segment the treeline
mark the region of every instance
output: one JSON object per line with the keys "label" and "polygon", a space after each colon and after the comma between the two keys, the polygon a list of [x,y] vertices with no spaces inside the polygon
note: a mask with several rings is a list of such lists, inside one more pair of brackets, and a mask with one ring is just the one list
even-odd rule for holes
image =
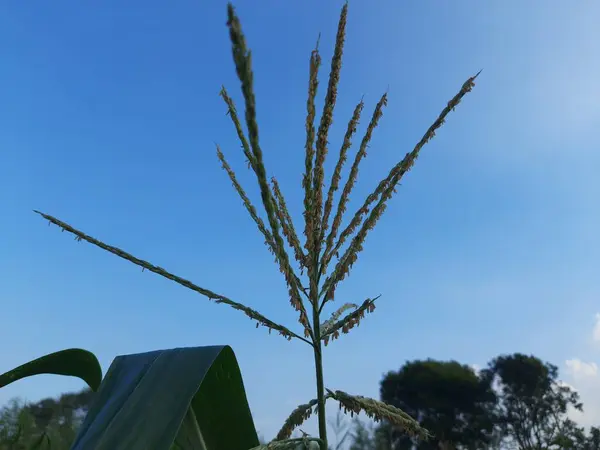
{"label": "treeline", "polygon": [[34,403],[27,403],[17,399],[13,400],[7,405],[3,407],[0,413],[0,450],[17,450],[42,449],[65,450],[69,449],[86,414],[92,402],[94,394],[90,389],[85,389],[80,392],[64,394],[57,398],[47,398]]}
{"label": "treeline", "polygon": [[[600,429],[596,427],[586,430],[569,418],[570,411],[583,409],[578,393],[559,380],[558,368],[535,357],[516,353],[495,358],[484,369],[477,371],[470,366],[453,361],[419,360],[406,362],[399,370],[386,373],[380,384],[380,400],[404,410],[433,434],[430,440],[418,442],[401,430],[392,428],[387,424],[370,425],[358,420],[348,424],[341,415],[329,423],[337,440],[331,449],[372,450],[458,450],[499,449],[542,450],[559,449],[600,450]],[[71,393],[33,403],[13,401],[0,411],[0,450],[24,450],[32,447],[65,450],[69,448],[93,399],[93,394],[89,389],[76,393]]]}
{"label": "treeline", "polygon": [[397,371],[386,374],[381,382],[380,395],[382,401],[400,408],[409,414],[433,434],[433,438],[426,442],[417,442],[401,431],[383,424],[370,430],[357,421],[353,430],[351,450],[509,449],[532,450],[567,449],[600,450],[600,429],[596,427],[586,430],[569,418],[571,411],[584,410],[578,392],[559,380],[558,367],[532,356],[516,353],[495,358],[483,369],[478,371],[467,365],[452,361],[421,360],[408,362]]}

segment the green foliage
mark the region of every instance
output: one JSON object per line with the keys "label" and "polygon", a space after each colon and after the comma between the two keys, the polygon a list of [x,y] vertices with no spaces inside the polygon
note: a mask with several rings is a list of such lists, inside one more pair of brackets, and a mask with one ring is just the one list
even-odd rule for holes
{"label": "green foliage", "polygon": [[376,450],[375,442],[372,430],[367,427],[357,416],[354,420],[354,429],[352,435],[352,441],[350,446],[350,450]]}
{"label": "green foliage", "polygon": [[587,437],[585,437],[585,442],[586,450],[600,450],[600,427],[592,427]]}
{"label": "green foliage", "polygon": [[34,417],[38,426],[45,427],[55,421],[68,424],[80,422],[89,409],[96,394],[91,389],[87,388],[79,392],[62,394],[57,398],[45,398],[35,403],[31,403],[26,406],[27,411]]}
{"label": "green foliage", "polygon": [[370,446],[366,443],[368,434],[362,428],[356,427],[356,450],[379,448],[399,450],[416,448],[426,450],[439,448],[472,450],[484,448],[489,449],[515,448],[521,450],[554,450],[563,449],[586,450],[597,449],[600,444],[600,430],[594,427],[587,433],[568,417],[568,409],[583,409],[578,394],[558,380],[558,368],[535,357],[516,353],[511,355],[502,355],[492,360],[486,369],[477,373],[468,366],[452,361],[421,360],[408,362],[397,372],[389,372],[381,381],[381,399],[389,403],[398,406],[418,420],[421,426],[425,427],[433,433],[433,438],[426,442],[419,442],[412,440],[389,424],[378,427],[379,443],[386,435],[392,439],[382,447],[377,447],[376,433],[371,433]]}
{"label": "green foliage", "polygon": [[587,435],[582,427],[578,427],[575,423],[567,419],[565,423],[560,431],[552,441],[551,445],[565,450],[600,450],[600,428],[592,427]]}
{"label": "green foliage", "polygon": [[582,433],[576,442],[581,450],[600,450],[600,427],[591,427],[589,434]]}
{"label": "green foliage", "polygon": [[[2,410],[0,422],[0,450],[9,449],[40,449],[49,448],[52,444],[57,449],[67,448],[74,438],[78,423],[72,414],[66,414],[65,406],[67,399],[57,402],[51,399],[47,399],[32,405],[24,405],[17,402]],[[43,374],[52,374],[77,377],[85,381],[92,390],[98,389],[102,378],[102,373],[100,365],[95,355],[85,350],[79,349],[68,349],[46,355],[26,363],[12,370],[0,375],[0,388],[27,377]],[[60,413],[56,414],[58,408]]]}
{"label": "green foliage", "polygon": [[[246,450],[259,444],[247,401],[238,365],[230,347],[202,347],[161,351],[116,358],[102,384],[94,403],[80,428],[81,419],[89,407],[93,396],[90,389],[76,394],[66,394],[57,399],[45,399],[33,404],[14,403],[3,410],[0,422],[0,449],[67,449],[73,442],[73,450],[110,450],[161,449],[201,450],[226,448],[233,450]],[[51,354],[23,365],[0,376],[2,387],[23,378],[39,374],[56,374],[76,376],[87,382],[92,389],[97,389],[101,376],[100,365],[92,354],[82,350],[72,349]]]}
{"label": "green foliage", "polygon": [[558,368],[551,364],[545,363],[537,357],[516,353],[495,358],[482,373],[482,377],[495,385],[501,393],[497,411],[498,417],[497,421],[508,441],[515,443],[521,448],[546,448],[555,443],[557,439],[564,439],[570,435],[574,425],[567,417],[568,408],[583,410],[578,393],[558,380]]}
{"label": "green foliage", "polygon": [[393,449],[411,448],[414,444],[418,449],[434,449],[444,443],[451,442],[456,445],[469,446],[482,446],[490,441],[494,426],[493,409],[496,402],[496,397],[489,382],[479,378],[472,368],[454,361],[445,362],[430,360],[409,361],[397,372],[390,372],[382,379],[380,394],[383,401],[398,407],[417,419],[419,423],[433,434],[433,438],[426,442],[416,442],[404,434],[392,431]]}
{"label": "green foliage", "polygon": [[45,399],[35,403],[25,403],[21,401],[14,400],[0,411],[0,450],[42,449],[65,450],[69,449],[75,437],[88,406],[82,403],[72,402],[74,398],[90,398],[90,389],[77,394],[66,394],[57,399]]}
{"label": "green foliage", "polygon": [[[563,401],[573,401],[573,396],[556,388],[564,386],[558,381],[558,369],[532,356],[515,354],[496,358],[478,375],[470,367],[454,362],[428,360],[407,362],[399,371],[388,373],[381,382],[381,396],[392,395],[403,402],[405,411],[414,413],[421,423],[436,433],[429,442],[412,441],[391,424],[385,421],[376,427],[355,417],[351,427],[340,413],[328,422],[336,438],[330,450],[345,448],[352,450],[385,450],[408,449],[415,444],[417,449],[485,450],[512,448],[523,450],[600,450],[600,428],[592,427],[588,432],[563,414],[557,414]],[[140,415],[141,421],[164,412],[162,405],[164,399],[183,399],[181,380],[176,391],[166,387],[163,393],[158,390],[141,401],[132,399],[134,386],[143,394],[141,379],[148,376],[149,383],[159,377],[167,386],[181,369],[172,359],[166,364],[171,370],[169,376],[147,375],[153,365],[147,361],[162,352],[116,358],[98,394],[88,389],[30,403],[15,400],[0,410],[0,450],[66,450],[70,448],[86,413],[97,396],[98,400],[79,434],[104,434],[102,422],[108,418],[98,419],[98,409],[112,418],[118,410],[117,430],[128,427],[127,402],[152,413]],[[211,433],[240,435],[245,420],[249,434],[256,437],[248,409],[221,408],[217,400],[225,400],[226,405],[240,405],[246,401],[239,398],[239,385],[233,389],[227,383],[237,384],[232,364],[235,359],[227,361],[226,349],[225,356],[214,359],[184,417],[171,449],[187,449],[239,448],[231,441],[211,440]],[[534,407],[538,423],[550,424],[536,433],[537,440],[518,439],[506,425],[509,414],[508,405],[519,405],[518,413],[526,418]],[[322,441],[298,434],[296,438],[268,442],[251,439],[255,450],[299,450],[305,448],[317,448]],[[186,401],[179,403],[179,413],[164,413],[167,417],[181,416]],[[472,400],[482,399],[477,393],[478,382],[487,400],[478,404]],[[494,381],[498,389],[495,396],[489,396],[489,384]],[[221,428],[214,425],[214,420],[227,424]],[[484,417],[473,416],[472,412],[477,409]],[[144,366],[136,377],[134,367]],[[124,359],[135,362],[131,365],[123,364]],[[111,448],[110,437],[104,433]],[[177,429],[172,423],[165,426]],[[196,372],[189,367],[185,372]],[[490,435],[490,422],[494,429]],[[463,425],[470,420],[470,426]]]}
{"label": "green foliage", "polygon": [[71,450],[143,450],[151,448],[155,450],[184,449],[211,450],[215,449],[244,450],[260,445],[247,401],[239,367],[232,349],[226,346],[182,348],[115,357],[98,392],[97,397],[82,425]]}
{"label": "green foliage", "polygon": [[102,371],[99,363],[95,355],[88,351],[80,349],[68,349],[46,355],[24,364],[1,375],[0,376],[0,388],[24,378],[41,374],[52,374],[78,377],[87,383],[92,390],[97,390],[102,380]]}

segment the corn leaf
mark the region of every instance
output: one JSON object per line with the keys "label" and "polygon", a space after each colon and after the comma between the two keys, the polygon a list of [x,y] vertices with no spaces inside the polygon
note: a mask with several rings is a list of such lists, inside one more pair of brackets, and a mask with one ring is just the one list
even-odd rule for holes
{"label": "corn leaf", "polygon": [[179,449],[212,450],[222,449],[235,450],[245,450],[258,446],[259,442],[247,401],[240,371],[233,350],[228,346],[209,346],[203,347],[171,349],[116,357],[111,366],[70,450],[162,450]]}
{"label": "corn leaf", "polygon": [[100,385],[102,378],[102,371],[99,363],[95,355],[88,351],[80,349],[67,349],[49,354],[26,363],[10,371],[0,375],[0,388],[19,380],[28,377],[43,374],[51,374],[78,377],[83,380],[95,392]]}

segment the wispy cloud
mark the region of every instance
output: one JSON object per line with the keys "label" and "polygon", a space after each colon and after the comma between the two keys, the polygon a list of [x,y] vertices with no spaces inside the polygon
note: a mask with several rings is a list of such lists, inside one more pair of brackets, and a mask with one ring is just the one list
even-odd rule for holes
{"label": "wispy cloud", "polygon": [[[584,406],[584,412],[573,411],[572,416],[576,421],[585,426],[598,426],[600,423],[600,372],[598,363],[594,361],[587,361],[577,358],[572,358],[565,361],[566,374],[571,384],[579,393]],[[592,337],[595,342],[600,342],[600,314],[596,314],[595,319],[595,323],[592,332]]]}
{"label": "wispy cloud", "polygon": [[573,378],[578,379],[584,378],[595,377],[598,375],[598,365],[593,362],[585,362],[579,359],[575,358],[575,359],[566,360],[565,364],[567,368],[567,371]]}

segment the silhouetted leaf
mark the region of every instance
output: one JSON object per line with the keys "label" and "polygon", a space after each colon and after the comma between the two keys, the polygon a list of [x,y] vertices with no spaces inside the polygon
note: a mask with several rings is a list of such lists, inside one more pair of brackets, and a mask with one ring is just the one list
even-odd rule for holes
{"label": "silhouetted leaf", "polygon": [[247,401],[241,374],[233,350],[228,346],[210,346],[206,347],[182,348],[116,357],[109,369],[75,441],[71,450],[144,450],[150,448],[154,450],[184,449],[245,450],[258,446],[259,442]]}
{"label": "silhouetted leaf", "polygon": [[95,355],[88,351],[80,349],[68,349],[49,354],[24,364],[10,371],[0,375],[0,388],[4,387],[14,382],[27,377],[43,374],[52,374],[70,376],[79,378],[86,382],[93,391],[97,390],[102,380],[102,371],[99,363]]}

